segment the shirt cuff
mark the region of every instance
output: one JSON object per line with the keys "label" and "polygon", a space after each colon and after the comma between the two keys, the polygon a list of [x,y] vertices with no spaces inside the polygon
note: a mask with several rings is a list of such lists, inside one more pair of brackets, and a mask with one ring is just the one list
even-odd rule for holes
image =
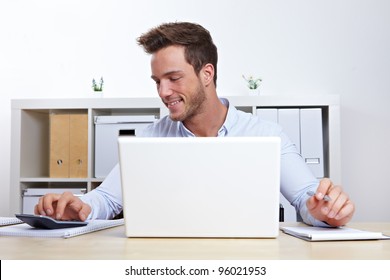
{"label": "shirt cuff", "polygon": [[311,215],[305,203],[301,210],[300,209],[300,214],[304,223],[306,223],[306,224],[318,227],[332,227],[332,226],[323,221],[316,219]]}

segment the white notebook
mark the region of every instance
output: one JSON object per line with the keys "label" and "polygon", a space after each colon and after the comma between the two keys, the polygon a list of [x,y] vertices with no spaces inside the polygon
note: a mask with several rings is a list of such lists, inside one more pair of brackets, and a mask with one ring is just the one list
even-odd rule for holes
{"label": "white notebook", "polygon": [[116,220],[93,220],[89,222],[86,226],[70,228],[58,229],[40,229],[34,228],[29,225],[24,223],[22,224],[13,225],[0,228],[0,236],[10,236],[29,237],[62,238],[68,238],[97,231],[112,227],[119,226],[124,224],[124,219],[118,219]]}
{"label": "white notebook", "polygon": [[0,226],[4,226],[17,224],[24,223],[21,220],[15,217],[0,217]]}
{"label": "white notebook", "polygon": [[380,232],[365,231],[346,227],[331,228],[321,227],[314,227],[281,227],[281,229],[284,233],[309,241],[331,241],[364,240],[371,240],[386,239],[390,239],[390,236],[387,236]]}

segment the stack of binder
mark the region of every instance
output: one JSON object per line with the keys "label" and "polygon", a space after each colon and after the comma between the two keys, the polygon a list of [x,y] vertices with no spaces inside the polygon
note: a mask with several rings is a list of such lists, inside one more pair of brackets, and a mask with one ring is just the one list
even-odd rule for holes
{"label": "stack of binder", "polygon": [[59,178],[86,178],[88,175],[88,114],[50,114],[50,151],[49,174],[50,177]]}

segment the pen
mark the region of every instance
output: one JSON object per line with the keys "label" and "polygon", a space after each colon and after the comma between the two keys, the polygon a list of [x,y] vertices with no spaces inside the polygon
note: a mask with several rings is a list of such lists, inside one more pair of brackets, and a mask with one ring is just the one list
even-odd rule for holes
{"label": "pen", "polygon": [[[331,201],[331,199],[328,195],[324,195],[323,200],[326,201]],[[311,196],[315,195],[315,192],[311,191],[307,191],[307,193],[310,197]]]}

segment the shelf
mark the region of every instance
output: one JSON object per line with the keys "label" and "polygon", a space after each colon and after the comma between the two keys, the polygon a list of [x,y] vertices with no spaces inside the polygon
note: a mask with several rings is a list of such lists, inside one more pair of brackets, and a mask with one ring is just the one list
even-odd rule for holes
{"label": "shelf", "polygon": [[22,177],[18,180],[21,182],[87,182],[91,181],[91,179],[85,178],[59,178],[41,177]]}
{"label": "shelf", "polygon": [[[89,98],[15,99],[11,100],[11,186],[10,190],[12,213],[19,213],[22,208],[22,201],[21,192],[27,188],[55,188],[66,187],[73,188],[85,187],[89,191],[97,187],[104,180],[100,178],[94,178],[95,142],[94,116],[155,115],[158,119],[169,113],[159,98],[147,98]],[[84,113],[88,115],[88,167],[87,178],[49,178],[49,119],[51,113]],[[340,181],[340,150],[339,97],[335,95],[306,96],[263,95],[259,96],[227,96],[231,105],[246,112],[256,114],[257,108],[323,108],[324,139],[326,143],[325,156],[327,163],[326,175],[330,176],[335,181]]]}

